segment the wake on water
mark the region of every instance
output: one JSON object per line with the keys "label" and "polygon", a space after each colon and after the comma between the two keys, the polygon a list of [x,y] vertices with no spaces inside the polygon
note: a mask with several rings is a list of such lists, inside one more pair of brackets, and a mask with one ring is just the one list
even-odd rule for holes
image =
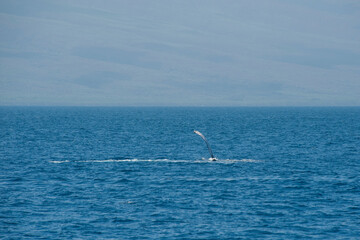
{"label": "wake on water", "polygon": [[68,160],[51,160],[48,162],[57,164],[62,163],[98,163],[119,162],[154,162],[175,163],[219,163],[226,164],[240,162],[248,162],[250,163],[261,162],[260,160],[248,159],[218,159],[214,161],[210,159],[192,160],[185,160],[163,159],[139,159],[135,158],[133,159],[114,159],[92,160],[76,160],[72,161]]}
{"label": "wake on water", "polygon": [[59,160],[53,161],[49,161],[52,163],[59,163],[80,162],[96,162],[100,163],[111,162],[169,162],[180,163],[178,162],[185,163],[203,163],[210,162],[225,163],[246,162],[259,162],[259,160],[249,159],[224,159],[224,160],[216,158],[213,153],[209,143],[205,137],[202,133],[194,129],[194,133],[200,136],[204,141],[205,142],[209,152],[210,156],[209,160],[204,158],[201,160],[181,160],[159,159],[125,159],[121,158],[121,159],[117,158],[113,159],[97,160],[79,160],[73,161],[65,160],[63,161]]}

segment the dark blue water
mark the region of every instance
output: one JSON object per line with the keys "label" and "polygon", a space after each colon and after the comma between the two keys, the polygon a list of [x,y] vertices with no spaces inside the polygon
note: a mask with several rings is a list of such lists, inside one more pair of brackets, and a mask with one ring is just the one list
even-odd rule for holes
{"label": "dark blue water", "polygon": [[[360,108],[72,108],[2,107],[0,111],[0,198],[0,237],[4,239],[227,239],[360,239]],[[218,160],[214,162],[202,159],[209,157],[205,144],[200,137],[193,133],[194,129],[201,131],[208,139]]]}

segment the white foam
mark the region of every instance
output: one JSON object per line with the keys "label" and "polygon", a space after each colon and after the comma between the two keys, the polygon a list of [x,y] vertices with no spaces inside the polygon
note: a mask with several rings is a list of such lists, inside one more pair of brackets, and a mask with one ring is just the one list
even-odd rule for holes
{"label": "white foam", "polygon": [[58,163],[62,163],[71,162],[69,160],[66,160],[62,161],[50,161],[51,163],[60,164]]}
{"label": "white foam", "polygon": [[[172,162],[172,160],[171,160],[165,159],[138,159],[134,158],[136,159],[115,159],[97,160],[87,160],[75,161],[78,162],[96,162],[100,163],[105,162]],[[177,160],[173,160],[174,162],[175,161]]]}
{"label": "white foam", "polygon": [[67,160],[61,161],[50,161],[51,163],[55,163],[55,164],[72,162],[91,163],[99,163],[120,162],[161,162],[182,163],[221,163],[226,164],[240,162],[246,162],[250,163],[261,162],[261,160],[247,159],[239,159],[241,160],[235,159],[219,159],[215,161],[209,160],[210,159],[194,160],[180,160],[160,159],[139,159],[136,158],[132,159],[117,159],[89,160],[83,160],[71,161]]}
{"label": "white foam", "polygon": [[261,160],[249,159],[242,159],[238,161],[245,162],[261,162]]}
{"label": "white foam", "polygon": [[221,163],[228,164],[232,163],[243,162],[252,163],[261,162],[261,160],[249,159],[219,159],[215,161],[208,160],[207,162]]}

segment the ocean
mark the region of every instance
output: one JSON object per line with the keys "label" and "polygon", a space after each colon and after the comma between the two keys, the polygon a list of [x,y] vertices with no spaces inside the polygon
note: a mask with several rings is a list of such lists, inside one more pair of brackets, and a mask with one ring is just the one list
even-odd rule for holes
{"label": "ocean", "polygon": [[[360,107],[241,107],[237,108],[173,107],[0,107],[0,239],[360,239]],[[209,161],[209,153],[203,140],[192,131],[199,130],[208,139],[217,161]]]}

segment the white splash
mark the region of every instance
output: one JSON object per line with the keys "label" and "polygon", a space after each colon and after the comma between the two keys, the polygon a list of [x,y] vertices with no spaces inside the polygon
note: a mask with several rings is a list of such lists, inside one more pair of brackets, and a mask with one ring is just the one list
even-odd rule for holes
{"label": "white splash", "polygon": [[95,160],[97,159],[91,160],[81,160],[71,161],[67,160],[59,161],[50,161],[48,162],[57,164],[64,163],[71,163],[69,162],[76,163],[101,163],[120,162],[118,163],[125,162],[154,162],[175,163],[212,163],[217,164],[215,163],[224,164],[229,164],[239,162],[244,162],[251,163],[262,162],[261,160],[247,159],[218,159],[215,161],[207,159],[195,160],[182,160],[160,159],[139,159],[136,158],[132,159],[105,159]]}
{"label": "white splash", "polygon": [[71,162],[69,160],[57,161],[53,160],[55,161],[49,161],[52,163],[58,164],[62,163]]}

